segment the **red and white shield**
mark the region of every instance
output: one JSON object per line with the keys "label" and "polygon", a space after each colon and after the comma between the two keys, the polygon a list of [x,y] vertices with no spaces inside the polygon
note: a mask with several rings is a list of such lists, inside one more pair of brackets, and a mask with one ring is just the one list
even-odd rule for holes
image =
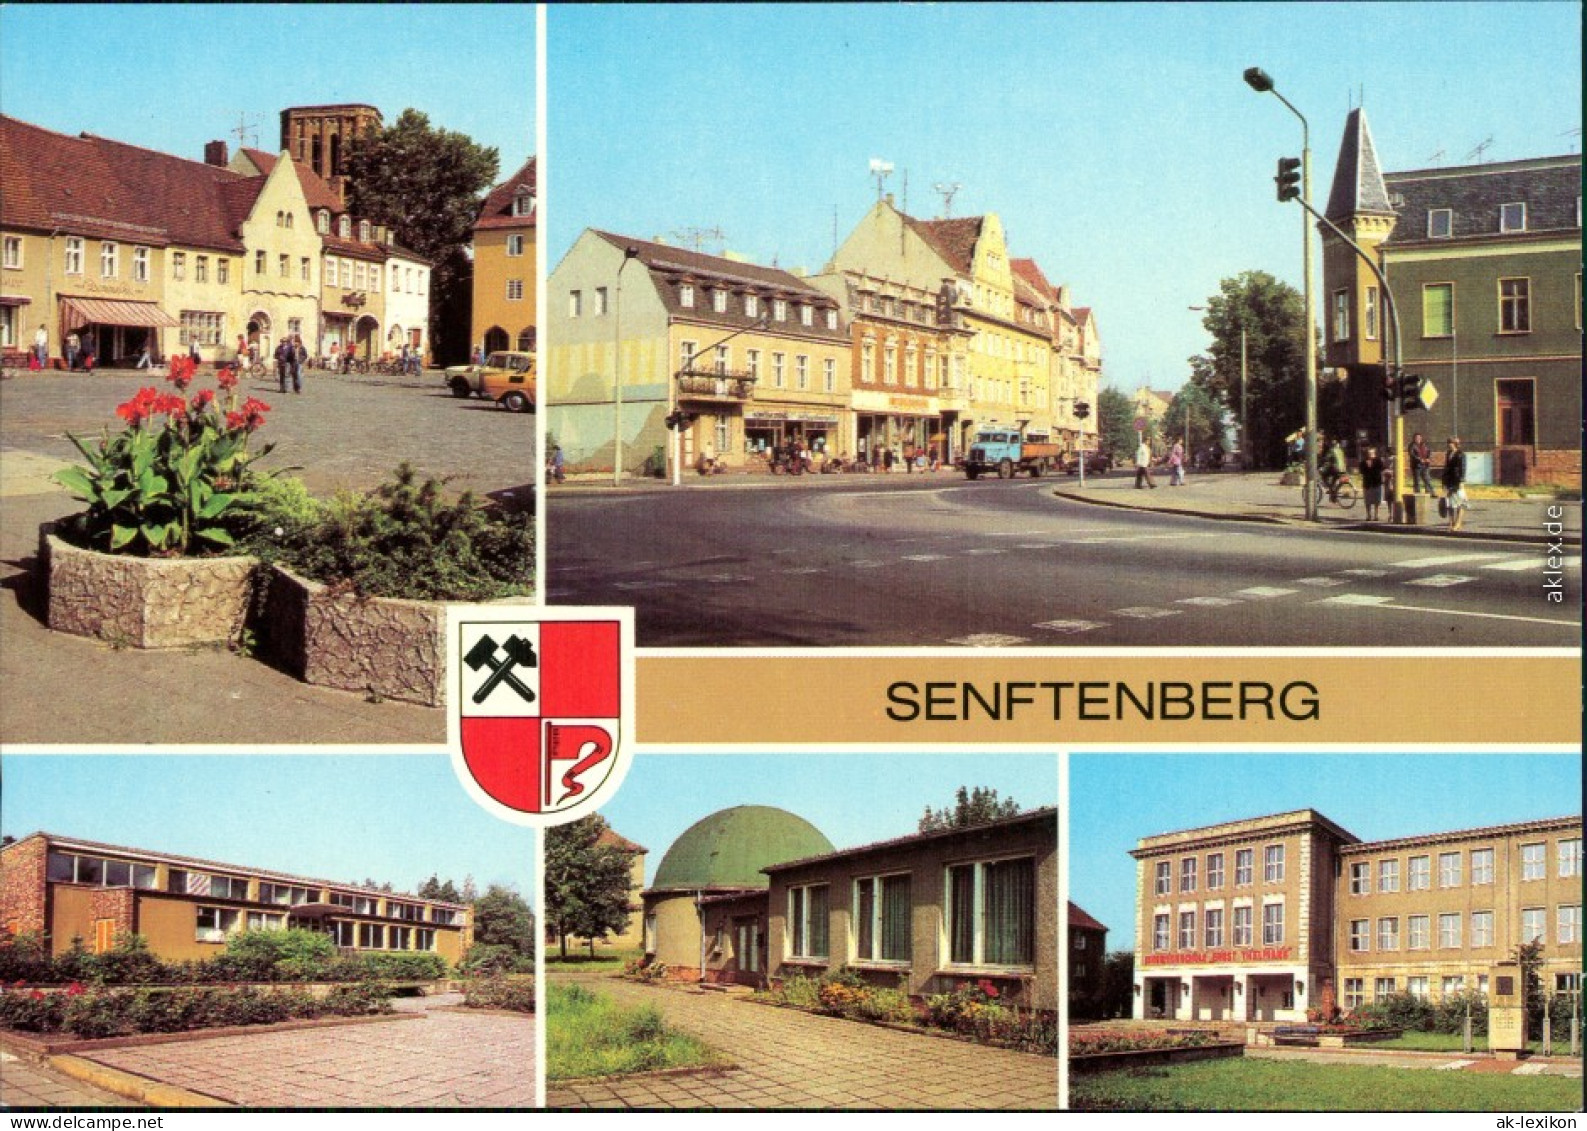
{"label": "red and white shield", "polygon": [[514,823],[539,826],[562,824],[588,814],[610,797],[626,774],[632,711],[632,609],[552,608],[492,605],[449,608],[449,731],[454,767],[468,792],[489,811]]}

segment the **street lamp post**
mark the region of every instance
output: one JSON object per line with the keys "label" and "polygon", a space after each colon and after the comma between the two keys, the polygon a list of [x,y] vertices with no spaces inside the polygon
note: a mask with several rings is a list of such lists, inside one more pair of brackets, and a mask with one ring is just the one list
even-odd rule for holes
{"label": "street lamp post", "polygon": [[1316,350],[1313,297],[1312,245],[1309,218],[1311,192],[1309,126],[1304,115],[1277,90],[1271,77],[1258,67],[1250,67],[1243,74],[1245,82],[1258,93],[1272,93],[1301,121],[1303,133],[1301,200],[1305,208],[1302,214],[1305,323],[1304,359],[1306,400],[1305,407],[1305,512],[1307,520],[1317,519],[1317,501],[1315,486],[1318,481],[1317,436],[1317,395]]}
{"label": "street lamp post", "polygon": [[[671,454],[672,470],[671,482],[673,486],[681,486],[681,438],[683,423],[679,383],[684,375],[684,369],[680,369],[674,376],[670,393],[671,409],[669,416],[669,426],[672,430]],[[747,332],[763,332],[769,327],[769,316],[763,314],[755,323],[742,328],[691,354],[688,360],[688,367],[692,367],[694,358],[708,355],[730,340]]]}
{"label": "street lamp post", "polygon": [[622,476],[622,416],[623,400],[622,393],[620,321],[622,273],[630,261],[639,257],[640,253],[637,247],[630,245],[624,249],[623,257],[616,274],[613,303],[614,346],[613,355],[614,393],[614,486],[621,486]]}

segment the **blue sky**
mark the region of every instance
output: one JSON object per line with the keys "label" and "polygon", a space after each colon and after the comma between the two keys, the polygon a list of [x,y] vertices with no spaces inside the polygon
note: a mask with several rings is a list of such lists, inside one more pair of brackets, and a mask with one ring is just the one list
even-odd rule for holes
{"label": "blue sky", "polygon": [[0,112],[71,135],[84,131],[201,161],[205,142],[223,138],[236,151],[235,130],[244,114],[258,135],[248,143],[275,153],[279,146],[279,111],[290,106],[354,102],[375,105],[390,124],[409,106],[428,113],[432,125],[468,134],[478,143],[499,149],[503,177],[516,170],[534,150],[534,12],[529,5],[353,5],[321,4],[85,5],[7,3],[0,7]]}
{"label": "blue sky", "polygon": [[1315,196],[1325,199],[1346,115],[1362,94],[1380,156],[1389,170],[1460,164],[1488,137],[1487,161],[1580,151],[1581,33],[1579,3],[1145,4],[555,7],[548,10],[548,264],[554,266],[582,228],[595,225],[642,237],[721,226],[728,248],[760,262],[819,271],[833,250],[834,209],[841,239],[876,199],[869,158],[895,163],[888,189],[917,216],[941,214],[934,183],[961,183],[952,214],[999,213],[1017,256],[1032,257],[1097,315],[1109,378],[1119,387],[1177,387],[1208,340],[1191,306],[1216,293],[1220,279],[1254,267],[1301,286],[1298,206],[1277,204],[1272,179],[1277,158],[1300,152],[1299,123],[1274,96],[1255,94],[1240,78],[1246,67],[1260,65],[1311,122]]}
{"label": "blue sky", "polygon": [[1315,809],[1366,841],[1581,813],[1582,769],[1580,755],[1520,754],[1212,754],[1076,755],[1070,757],[1070,897],[1109,928],[1109,949],[1133,949],[1135,861],[1127,854],[1143,836],[1304,808]]}
{"label": "blue sky", "polygon": [[348,882],[372,878],[410,892],[433,872],[460,883],[470,874],[482,893],[490,883],[511,884],[535,905],[534,831],[493,819],[464,793],[446,756],[192,755],[7,755],[0,763],[4,786],[0,831],[19,837],[38,831]]}
{"label": "blue sky", "polygon": [[601,811],[617,832],[648,849],[647,883],[673,841],[696,821],[720,809],[742,805],[769,805],[793,812],[817,826],[838,849],[915,833],[923,809],[949,806],[959,785],[991,787],[1028,810],[1056,805],[1058,784],[1057,754],[987,754],[747,754],[731,755],[647,754],[636,757],[620,791]]}

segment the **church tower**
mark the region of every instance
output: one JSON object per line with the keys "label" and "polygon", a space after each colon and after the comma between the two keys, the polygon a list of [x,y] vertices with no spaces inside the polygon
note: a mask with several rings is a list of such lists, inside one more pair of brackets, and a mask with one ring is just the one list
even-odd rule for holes
{"label": "church tower", "polygon": [[380,111],[375,107],[363,104],[338,104],[288,108],[281,112],[280,149],[288,151],[293,159],[309,167],[330,185],[345,209],[346,203],[345,161],[349,142],[382,127],[383,121]]}

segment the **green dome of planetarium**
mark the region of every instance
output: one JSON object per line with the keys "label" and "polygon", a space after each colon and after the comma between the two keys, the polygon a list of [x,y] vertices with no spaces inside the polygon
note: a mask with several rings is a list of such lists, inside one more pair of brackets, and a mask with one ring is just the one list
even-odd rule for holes
{"label": "green dome of planetarium", "polygon": [[834,852],[834,845],[817,829],[802,817],[778,808],[766,806],[739,806],[715,812],[692,825],[671,845],[658,866],[651,891],[687,891],[767,887],[770,879],[759,870],[768,865]]}

